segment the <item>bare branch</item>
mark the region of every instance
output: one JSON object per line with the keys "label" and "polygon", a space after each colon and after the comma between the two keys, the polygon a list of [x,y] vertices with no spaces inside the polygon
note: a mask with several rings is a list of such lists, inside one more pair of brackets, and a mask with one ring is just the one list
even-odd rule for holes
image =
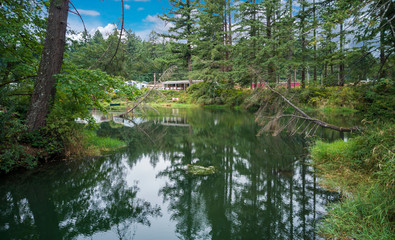
{"label": "bare branch", "polygon": [[0,84],[0,88],[6,85],[17,82],[31,78],[34,78],[38,76],[36,75],[33,75],[29,76],[25,76],[18,79],[17,79],[10,81],[5,82]]}
{"label": "bare branch", "polygon": [[120,34],[117,45],[116,49],[114,54],[107,64],[107,65],[110,64],[116,55],[117,53],[121,42],[122,36],[124,25],[124,0],[121,0],[122,6],[122,18],[121,29]]}
{"label": "bare branch", "polygon": [[73,4],[70,0],[69,2],[75,10],[77,12],[73,12],[69,10],[69,12],[70,12],[79,16],[82,22],[86,36],[88,35],[88,34],[84,21],[82,17],[75,6]]}
{"label": "bare branch", "polygon": [[[269,86],[267,86],[268,89],[279,96],[289,105],[297,111],[302,117],[310,122],[311,122],[320,126],[342,132],[346,132],[361,131],[362,129],[361,127],[357,126],[355,126],[351,128],[346,128],[337,126],[330,124],[327,123],[318,119],[313,118],[308,115],[291,102],[284,96],[280,93],[275,90]],[[304,132],[306,129],[302,131]]]}
{"label": "bare branch", "polygon": [[[134,106],[126,112],[119,115],[118,116],[122,117],[127,115],[127,114],[131,112],[145,100],[149,95],[156,87],[156,83],[144,96],[140,98]],[[159,80],[159,82],[162,82],[163,79],[166,79],[170,77],[173,72],[177,67],[178,66],[173,65],[165,71],[162,75]]]}

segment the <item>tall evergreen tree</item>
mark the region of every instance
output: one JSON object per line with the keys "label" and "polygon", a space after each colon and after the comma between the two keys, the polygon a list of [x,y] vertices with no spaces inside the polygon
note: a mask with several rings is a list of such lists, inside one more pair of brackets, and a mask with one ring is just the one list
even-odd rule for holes
{"label": "tall evergreen tree", "polygon": [[[169,0],[169,4],[173,7],[165,10],[168,11],[162,14],[164,15],[158,16],[163,20],[171,24],[168,34],[162,34],[163,37],[169,38],[175,40],[174,45],[173,52],[179,55],[185,60],[189,74],[192,70],[192,43],[196,30],[197,25],[196,20],[196,16],[199,6],[199,0]],[[190,86],[192,83],[192,79],[190,74],[189,78]]]}
{"label": "tall evergreen tree", "polygon": [[197,71],[193,74],[200,79],[210,82],[222,82],[228,78],[224,75],[226,63],[226,48],[224,43],[225,35],[224,27],[225,19],[225,2],[222,0],[212,0],[204,2],[198,15],[199,19],[199,26],[194,43],[196,46],[196,50],[197,54],[194,62]]}

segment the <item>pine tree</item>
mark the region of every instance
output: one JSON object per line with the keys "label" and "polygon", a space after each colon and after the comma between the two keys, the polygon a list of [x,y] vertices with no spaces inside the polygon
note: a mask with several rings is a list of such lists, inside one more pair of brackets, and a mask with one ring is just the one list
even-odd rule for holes
{"label": "pine tree", "polygon": [[[165,10],[168,12],[163,13],[163,15],[158,17],[167,22],[171,24],[168,34],[162,34],[161,37],[169,38],[175,40],[173,43],[173,52],[185,60],[189,74],[192,70],[192,42],[195,35],[197,26],[196,23],[196,14],[198,10],[199,6],[199,0],[169,0],[169,4],[173,7]],[[190,75],[189,78],[190,86],[192,83],[192,79]],[[182,43],[185,41],[187,43]]]}
{"label": "pine tree", "polygon": [[196,54],[194,65],[196,68],[194,72],[194,76],[207,82],[223,82],[229,79],[225,72],[227,63],[226,58],[227,47],[225,45],[226,34],[224,25],[226,17],[224,13],[226,10],[226,3],[222,0],[212,0],[204,2],[202,7],[198,14],[199,20],[198,24],[199,26],[194,43],[196,47],[197,56]]}

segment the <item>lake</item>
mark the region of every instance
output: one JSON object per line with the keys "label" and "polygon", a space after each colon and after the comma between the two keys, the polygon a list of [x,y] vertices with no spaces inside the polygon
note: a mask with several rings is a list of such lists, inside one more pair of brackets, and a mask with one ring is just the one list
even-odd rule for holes
{"label": "lake", "polygon": [[[308,157],[309,141],[298,135],[289,136],[285,133],[275,136],[257,136],[259,129],[252,114],[236,111],[194,108],[188,109],[176,109],[167,108],[149,114],[144,118],[135,118],[131,122],[116,118],[108,122],[109,116],[97,113],[94,117],[102,122],[97,134],[122,139],[128,143],[127,147],[113,153],[99,157],[49,163],[34,170],[13,173],[0,179],[0,239],[183,239],[321,239],[314,231],[325,213],[325,205],[338,199],[340,194],[326,191],[319,187]],[[216,174],[205,176],[193,176],[185,170],[188,164],[216,167]],[[335,132],[318,131],[319,135],[330,140],[345,137]]]}

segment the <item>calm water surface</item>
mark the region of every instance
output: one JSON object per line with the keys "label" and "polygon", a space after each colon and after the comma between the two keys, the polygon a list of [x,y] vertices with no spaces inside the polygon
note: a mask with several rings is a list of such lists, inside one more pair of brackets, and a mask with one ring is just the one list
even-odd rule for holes
{"label": "calm water surface", "polygon": [[[324,205],[339,198],[337,194],[328,192],[320,188],[308,162],[307,151],[308,143],[300,136],[256,136],[258,129],[252,115],[246,113],[203,109],[167,109],[144,119],[130,121],[114,120],[119,123],[107,122],[107,116],[96,115],[97,119],[104,121],[98,131],[98,135],[109,135],[127,141],[128,147],[107,156],[48,164],[32,171],[16,173],[0,179],[0,239],[176,239],[216,239],[220,240],[239,239],[319,239],[314,230],[324,213]],[[210,176],[192,176],[185,171],[186,164],[213,165],[219,172]],[[332,135],[320,134],[329,138],[340,138],[332,131]]]}

